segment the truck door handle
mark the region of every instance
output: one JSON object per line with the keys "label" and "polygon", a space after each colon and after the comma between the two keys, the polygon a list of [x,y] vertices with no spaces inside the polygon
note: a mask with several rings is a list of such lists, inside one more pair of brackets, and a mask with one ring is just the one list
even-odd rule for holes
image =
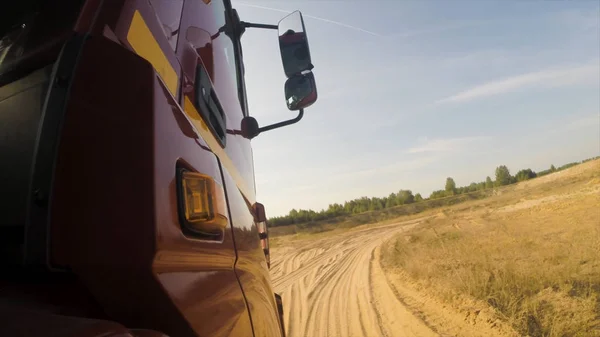
{"label": "truck door handle", "polygon": [[224,111],[217,97],[210,78],[206,70],[200,61],[197,66],[196,72],[195,89],[196,89],[195,96],[196,104],[200,111],[201,115],[222,147],[225,147],[226,143],[226,120]]}

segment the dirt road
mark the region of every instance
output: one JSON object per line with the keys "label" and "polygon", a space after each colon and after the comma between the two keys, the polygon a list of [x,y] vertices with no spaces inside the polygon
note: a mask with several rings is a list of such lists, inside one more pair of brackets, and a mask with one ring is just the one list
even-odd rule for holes
{"label": "dirt road", "polygon": [[335,336],[388,336],[438,336],[418,318],[408,311],[396,297],[388,284],[379,264],[376,248],[395,234],[418,224],[419,219],[381,227],[353,231],[308,242],[304,245],[293,248],[287,247],[273,249],[272,274],[275,290],[282,295],[285,309],[284,318],[288,337],[306,336],[316,337]]}

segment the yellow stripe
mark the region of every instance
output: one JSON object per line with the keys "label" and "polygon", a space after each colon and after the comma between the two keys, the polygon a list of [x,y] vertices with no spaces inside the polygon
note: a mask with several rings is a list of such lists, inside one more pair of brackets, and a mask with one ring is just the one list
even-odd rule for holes
{"label": "yellow stripe", "polygon": [[136,53],[152,64],[172,95],[176,96],[179,78],[178,78],[175,70],[160,47],[144,20],[141,14],[136,9],[127,35],[127,39]]}
{"label": "yellow stripe", "polygon": [[254,197],[247,185],[245,180],[241,175],[232,161],[210,130],[204,121],[194,105],[188,97],[184,95],[184,104],[183,109],[197,129],[203,139],[219,159],[221,163],[232,177],[245,197],[254,202]]}

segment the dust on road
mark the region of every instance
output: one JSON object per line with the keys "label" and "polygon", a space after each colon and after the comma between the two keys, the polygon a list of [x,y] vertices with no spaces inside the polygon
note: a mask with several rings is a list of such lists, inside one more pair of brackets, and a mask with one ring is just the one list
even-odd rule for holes
{"label": "dust on road", "polygon": [[307,336],[315,337],[336,336],[387,336],[438,336],[397,299],[384,276],[374,250],[384,242],[398,233],[418,224],[418,219],[380,227],[353,231],[309,242],[301,246],[273,249],[272,275],[275,291],[281,294],[284,302],[284,317],[287,337]]}

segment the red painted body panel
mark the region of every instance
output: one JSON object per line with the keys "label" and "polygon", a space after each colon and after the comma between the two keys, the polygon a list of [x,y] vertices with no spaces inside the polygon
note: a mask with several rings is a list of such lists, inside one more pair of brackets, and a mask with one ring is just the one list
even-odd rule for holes
{"label": "red painted body panel", "polygon": [[238,258],[235,269],[243,288],[249,307],[256,336],[279,336],[281,332],[275,297],[271,287],[269,272],[264,253],[258,238],[258,229],[253,217],[249,210],[249,206],[242,197],[230,175],[224,172],[224,177],[231,214],[231,221],[234,227],[234,235]]}
{"label": "red painted body panel", "polygon": [[[203,1],[185,0],[176,51],[166,37],[158,17],[148,0],[87,0],[72,31],[91,36],[84,44],[74,75],[60,135],[50,207],[49,231],[50,266],[74,278],[58,286],[28,287],[0,282],[0,304],[10,297],[6,289],[11,289],[13,301],[27,298],[21,295],[31,291],[41,296],[30,296],[23,306],[34,313],[22,316],[41,322],[80,322],[68,315],[108,321],[85,321],[102,332],[125,336],[158,336],[162,333],[173,336],[282,336],[281,323],[251,205],[256,202],[251,142],[237,133],[244,115],[244,95],[238,95],[238,85],[228,57],[224,54],[229,38],[225,35],[215,36],[226,20],[217,0],[205,5]],[[184,233],[179,218],[176,174],[178,165],[209,176],[225,188],[229,223],[222,241],[208,241]],[[204,63],[226,116],[227,140],[225,149],[216,149],[184,108],[184,97],[193,98],[193,93],[185,91],[194,86],[196,65]],[[177,91],[171,93],[151,63],[136,54],[128,40],[128,33],[137,10],[178,78]],[[96,329],[76,330],[80,336],[95,336]],[[51,289],[62,296],[43,296]],[[63,31],[56,39],[63,41],[67,38]],[[0,334],[9,331],[0,326]]]}
{"label": "red painted body panel", "polygon": [[[151,269],[156,251],[156,225],[154,171],[154,139],[153,96],[158,81],[151,65],[106,39],[91,39],[85,47],[74,83],[71,99],[64,124],[56,172],[52,222],[52,260],[55,265],[73,270],[87,287],[109,316],[127,326],[153,328],[175,336],[193,335],[192,330],[165,292]],[[139,83],[155,83],[152,85],[139,85]],[[132,75],[123,78],[123,72]]]}

